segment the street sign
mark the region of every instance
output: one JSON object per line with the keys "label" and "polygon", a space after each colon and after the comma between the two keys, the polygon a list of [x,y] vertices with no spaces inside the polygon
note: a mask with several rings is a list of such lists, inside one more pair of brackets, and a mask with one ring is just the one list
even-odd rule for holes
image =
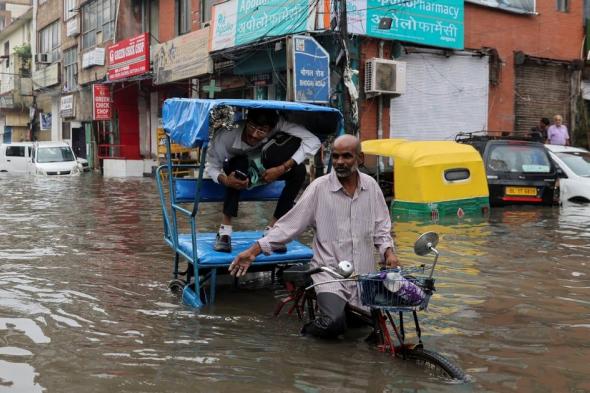
{"label": "street sign", "polygon": [[140,35],[117,42],[111,45],[107,48],[108,56],[108,80],[114,80],[125,79],[132,76],[143,74],[150,71],[150,45],[148,32]]}
{"label": "street sign", "polygon": [[311,36],[293,35],[293,46],[294,100],[299,102],[318,103],[329,103],[330,91],[330,70],[329,66],[330,58],[328,52]]}
{"label": "street sign", "polygon": [[93,120],[111,120],[112,116],[112,109],[111,96],[110,85],[100,84],[93,84]]}

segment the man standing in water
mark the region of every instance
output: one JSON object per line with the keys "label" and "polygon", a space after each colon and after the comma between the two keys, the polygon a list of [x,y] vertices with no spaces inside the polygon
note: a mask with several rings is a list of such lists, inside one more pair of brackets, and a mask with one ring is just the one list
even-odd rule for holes
{"label": "man standing in water", "polygon": [[[368,175],[359,172],[358,167],[364,160],[359,139],[351,135],[342,135],[333,142],[332,157],[334,170],[328,174],[317,179],[310,184],[294,207],[277,222],[265,237],[261,238],[245,251],[237,255],[229,269],[231,274],[238,277],[245,275],[250,265],[260,253],[270,254],[273,248],[290,241],[311,225],[315,231],[312,247],[314,252],[312,267],[327,266],[336,268],[339,261],[347,260],[353,264],[355,272],[362,274],[375,271],[374,248],[377,248],[383,264],[395,267],[398,263],[391,236],[391,222],[388,209],[382,193],[376,181]],[[349,303],[356,305],[361,304],[355,282],[337,282],[321,285],[316,287],[318,305],[320,309],[320,316],[303,327],[303,333],[321,337],[334,337],[346,331],[345,305]],[[332,276],[325,272],[312,275],[314,284],[332,280]]]}

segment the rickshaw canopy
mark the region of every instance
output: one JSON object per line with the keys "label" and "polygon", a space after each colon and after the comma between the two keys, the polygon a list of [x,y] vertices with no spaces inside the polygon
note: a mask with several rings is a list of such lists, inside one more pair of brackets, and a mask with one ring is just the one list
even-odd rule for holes
{"label": "rickshaw canopy", "polygon": [[308,104],[284,101],[237,99],[197,99],[174,98],[165,100],[163,108],[163,127],[173,142],[189,147],[200,147],[207,144],[209,140],[209,122],[211,110],[219,106],[230,106],[235,108],[260,109],[271,109],[279,111],[285,115],[289,121],[301,124],[319,137],[328,135],[341,133],[343,128],[343,117],[340,111],[334,108]]}
{"label": "rickshaw canopy", "polygon": [[488,198],[488,191],[486,175],[481,155],[471,146],[450,141],[406,141],[398,139],[364,141],[362,145],[365,154],[374,154],[394,158],[394,193],[396,202],[430,203],[445,202],[473,198]]}

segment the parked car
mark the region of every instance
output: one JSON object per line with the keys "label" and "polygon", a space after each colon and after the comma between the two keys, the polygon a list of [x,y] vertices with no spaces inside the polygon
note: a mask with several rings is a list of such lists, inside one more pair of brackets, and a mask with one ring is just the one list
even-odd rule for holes
{"label": "parked car", "polygon": [[0,144],[0,172],[19,173],[25,174],[30,173],[40,175],[79,175],[80,171],[76,158],[71,148],[67,143],[61,142],[21,142],[21,143]]}
{"label": "parked car", "polygon": [[559,198],[561,202],[567,201],[579,203],[590,203],[590,152],[586,149],[568,146],[552,145],[545,146],[554,162],[558,165],[562,172],[559,181],[559,187],[560,193]]}
{"label": "parked car", "polygon": [[89,163],[87,159],[81,157],[77,157],[76,161],[77,160],[79,168],[82,172],[89,172],[90,170]]}
{"label": "parked car", "polygon": [[542,143],[533,141],[507,137],[500,137],[476,136],[469,134],[458,134],[456,141],[473,145],[480,153],[484,162],[490,195],[490,205],[523,204],[551,205],[556,203],[559,195],[556,191],[556,182],[558,178],[558,168],[550,158],[549,153]]}
{"label": "parked car", "polygon": [[0,172],[19,173],[27,173],[30,171],[33,142],[19,142],[21,143],[0,144]]}

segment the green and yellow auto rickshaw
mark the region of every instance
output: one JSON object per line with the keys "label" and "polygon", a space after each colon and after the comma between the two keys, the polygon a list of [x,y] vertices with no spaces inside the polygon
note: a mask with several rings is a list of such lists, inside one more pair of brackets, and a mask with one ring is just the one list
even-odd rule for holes
{"label": "green and yellow auto rickshaw", "polygon": [[471,146],[450,141],[412,141],[401,139],[366,140],[362,143],[363,153],[390,158],[393,163],[393,193],[391,203],[391,210],[393,218],[430,218],[434,220],[445,217],[481,217],[489,214],[489,196],[486,175],[481,155]]}

